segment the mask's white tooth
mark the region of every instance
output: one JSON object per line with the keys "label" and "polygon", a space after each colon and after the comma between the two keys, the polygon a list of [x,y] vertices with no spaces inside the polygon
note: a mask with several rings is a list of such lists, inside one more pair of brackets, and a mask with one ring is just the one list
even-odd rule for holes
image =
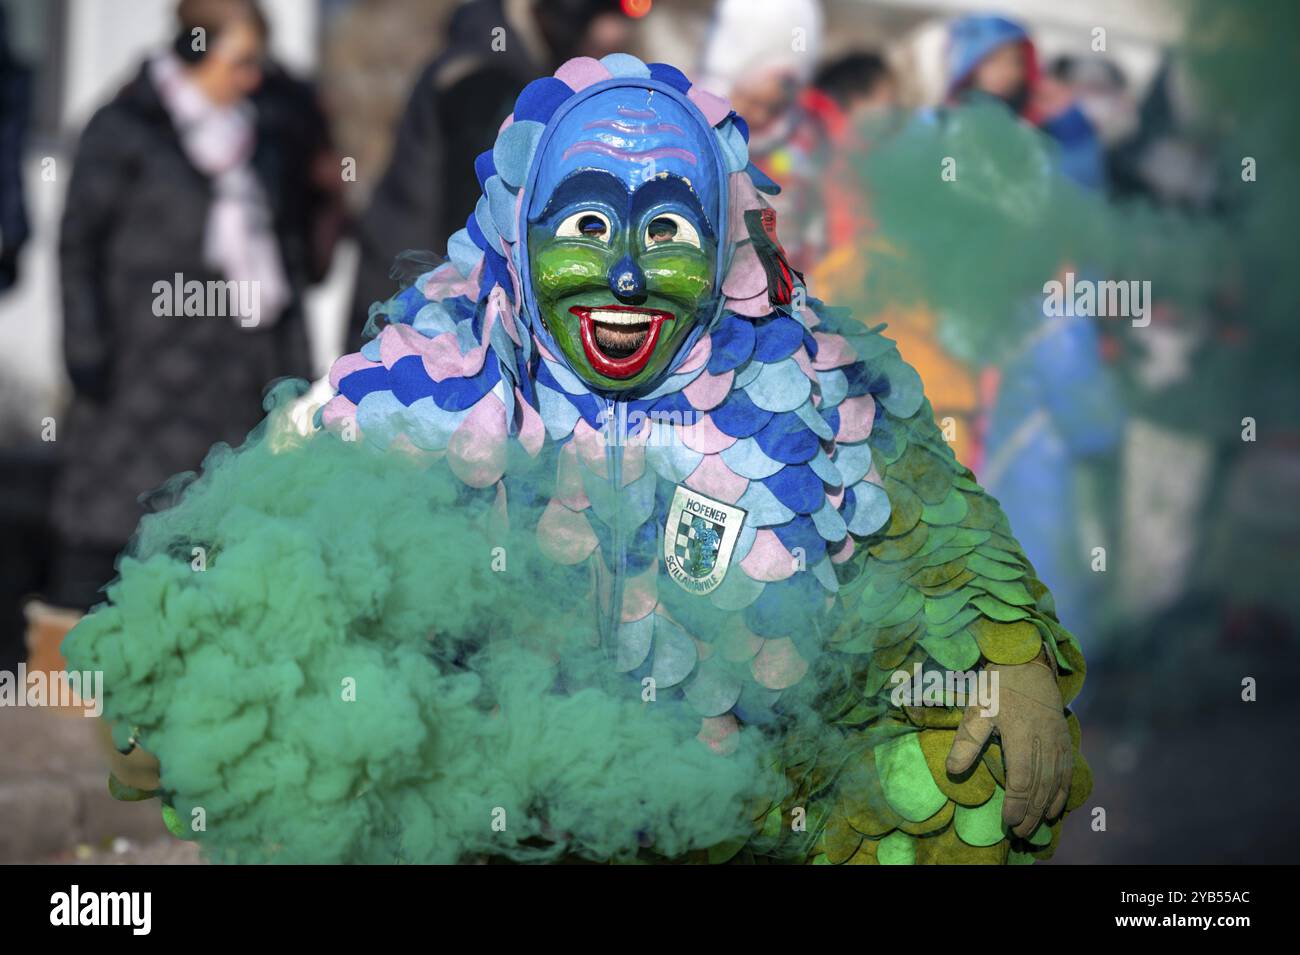
{"label": "mask's white tooth", "polygon": [[641,325],[650,323],[650,316],[644,313],[594,309],[591,313],[591,319],[602,324],[615,325]]}

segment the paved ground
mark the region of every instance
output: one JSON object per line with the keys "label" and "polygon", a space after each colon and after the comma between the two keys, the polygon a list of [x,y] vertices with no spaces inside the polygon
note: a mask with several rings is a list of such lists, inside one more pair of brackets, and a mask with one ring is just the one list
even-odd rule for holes
{"label": "paved ground", "polygon": [[[1204,669],[1183,660],[1171,671],[1089,672],[1088,680],[1095,690],[1080,715],[1083,731],[1083,750],[1093,769],[1095,785],[1087,806],[1070,816],[1055,862],[1127,864],[1294,864],[1300,855],[1300,821],[1294,809],[1300,789],[1300,763],[1293,757],[1300,747],[1300,696],[1291,687],[1300,662],[1294,647],[1270,646],[1244,656],[1195,652]],[[1245,674],[1259,678],[1258,702],[1242,702],[1240,681]],[[1106,831],[1092,831],[1090,813],[1098,806],[1106,811]]]}
{"label": "paved ground", "polygon": [[158,802],[128,803],[114,800],[107,791],[107,765],[97,720],[50,709],[0,707],[0,862],[182,863],[198,861],[196,847],[172,838],[161,821]]}

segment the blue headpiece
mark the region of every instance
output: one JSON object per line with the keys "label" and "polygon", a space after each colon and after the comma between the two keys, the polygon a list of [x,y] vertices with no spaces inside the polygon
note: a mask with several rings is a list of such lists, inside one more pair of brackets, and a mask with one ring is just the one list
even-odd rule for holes
{"label": "blue headpiece", "polygon": [[[527,224],[539,217],[563,180],[575,171],[593,167],[613,174],[629,191],[663,173],[689,182],[718,241],[717,291],[721,290],[731,253],[728,175],[746,171],[757,189],[773,195],[779,188],[748,161],[748,127],[725,100],[694,86],[681,71],[667,64],[646,64],[628,54],[612,54],[599,61],[589,58],[571,59],[552,76],[532,81],[520,94],[492,149],[480,155],[474,166],[484,193],[464,228],[449,239],[448,254],[462,276],[471,277],[478,268],[480,301],[499,284],[517,309],[520,329],[554,351],[554,343],[541,324],[531,292],[527,248]],[[707,321],[695,333],[707,332]],[[693,338],[679,352],[688,352]]]}

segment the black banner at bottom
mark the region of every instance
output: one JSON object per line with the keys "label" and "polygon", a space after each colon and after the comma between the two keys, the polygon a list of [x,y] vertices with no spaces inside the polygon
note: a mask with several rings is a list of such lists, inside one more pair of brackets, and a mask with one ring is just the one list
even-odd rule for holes
{"label": "black banner at bottom", "polygon": [[172,944],[249,942],[264,934],[292,933],[296,941],[342,942],[352,937],[373,940],[376,931],[420,933],[435,919],[441,928],[501,938],[516,932],[535,937],[542,924],[549,934],[569,920],[580,937],[592,929],[645,930],[660,938],[666,928],[659,919],[672,912],[704,929],[716,917],[719,931],[766,936],[787,927],[806,939],[808,928],[838,911],[846,918],[839,927],[849,937],[869,925],[874,945],[893,934],[916,941],[1018,937],[1028,942],[1039,932],[1085,941],[1098,936],[1157,937],[1180,943],[1193,933],[1230,943],[1234,933],[1265,927],[1279,932],[1285,924],[1279,914],[1292,874],[1284,867],[1022,867],[1003,869],[910,868],[830,871],[829,867],[650,871],[645,868],[558,867],[545,875],[530,867],[160,867],[75,866],[69,867],[7,867],[0,874],[6,880],[5,933],[7,940],[37,934],[97,936],[116,945],[155,940]]}

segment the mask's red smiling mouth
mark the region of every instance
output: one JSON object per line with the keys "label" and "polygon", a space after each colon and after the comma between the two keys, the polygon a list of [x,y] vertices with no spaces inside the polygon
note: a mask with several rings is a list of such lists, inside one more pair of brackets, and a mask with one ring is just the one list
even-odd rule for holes
{"label": "mask's red smiling mouth", "polygon": [[581,338],[585,353],[594,370],[606,377],[620,379],[632,377],[645,367],[656,345],[663,321],[675,319],[673,313],[662,310],[619,305],[593,307],[573,306],[568,310],[579,318]]}

